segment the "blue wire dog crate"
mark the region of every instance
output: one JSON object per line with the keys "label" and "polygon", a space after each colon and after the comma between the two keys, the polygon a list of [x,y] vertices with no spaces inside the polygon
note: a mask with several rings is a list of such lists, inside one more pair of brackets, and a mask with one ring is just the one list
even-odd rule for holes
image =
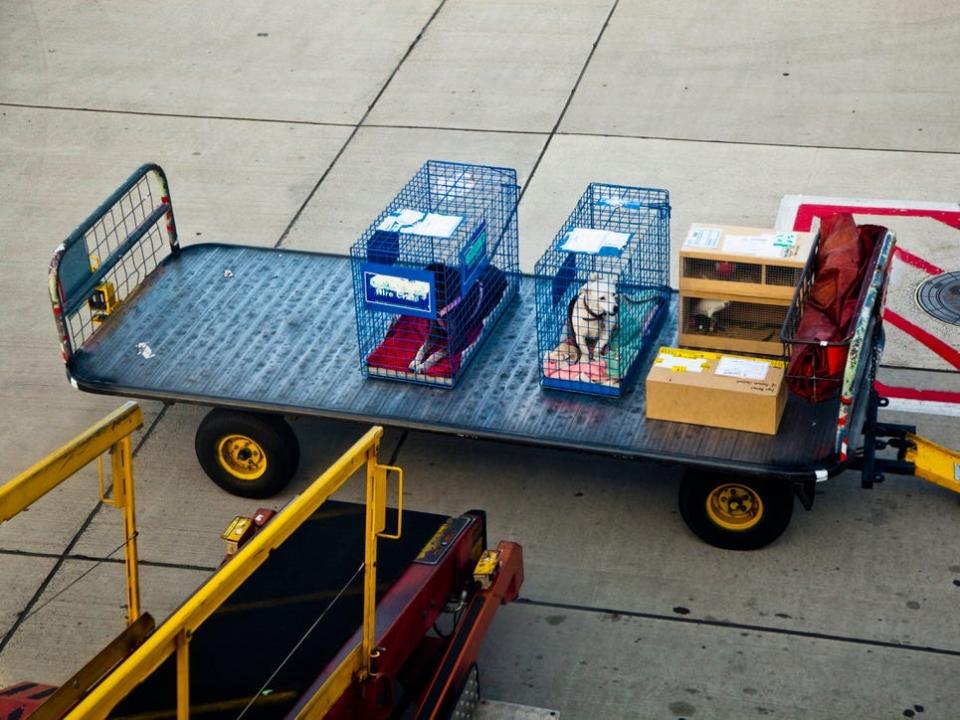
{"label": "blue wire dog crate", "polygon": [[519,196],[516,171],[512,169],[428,160],[351,248],[358,339],[362,373],[371,376],[452,388],[517,291],[519,282],[517,213]]}
{"label": "blue wire dog crate", "polygon": [[535,268],[537,325],[541,383],[542,387],[619,397],[632,381],[648,341],[661,324],[669,301],[670,205],[667,190],[591,183]]}

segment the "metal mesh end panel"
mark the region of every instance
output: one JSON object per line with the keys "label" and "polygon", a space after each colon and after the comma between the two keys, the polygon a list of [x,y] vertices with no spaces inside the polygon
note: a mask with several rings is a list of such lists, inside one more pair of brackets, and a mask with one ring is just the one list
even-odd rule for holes
{"label": "metal mesh end panel", "polygon": [[144,165],[122,185],[57,249],[50,266],[50,294],[65,361],[85,345],[108,315],[125,302],[163,259],[178,249],[176,231],[166,178],[157,165]]}

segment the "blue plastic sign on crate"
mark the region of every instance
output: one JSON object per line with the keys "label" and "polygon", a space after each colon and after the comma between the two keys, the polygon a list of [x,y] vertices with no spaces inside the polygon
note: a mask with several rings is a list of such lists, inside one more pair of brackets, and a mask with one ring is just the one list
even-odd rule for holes
{"label": "blue plastic sign on crate", "polygon": [[461,282],[461,292],[465,293],[469,291],[483,270],[489,263],[487,252],[487,224],[485,220],[473,231],[469,240],[460,252]]}
{"label": "blue plastic sign on crate", "polygon": [[367,376],[453,388],[519,290],[518,218],[519,192],[516,169],[431,160],[424,164],[371,223],[350,249],[360,369]]}
{"label": "blue plastic sign on crate", "polygon": [[427,318],[434,318],[436,314],[436,294],[434,273],[427,270],[372,263],[367,263],[362,266],[365,306],[369,309]]}

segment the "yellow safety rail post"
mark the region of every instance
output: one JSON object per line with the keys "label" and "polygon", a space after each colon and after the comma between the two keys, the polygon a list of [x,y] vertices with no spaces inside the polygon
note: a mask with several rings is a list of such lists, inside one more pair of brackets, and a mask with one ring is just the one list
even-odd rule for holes
{"label": "yellow safety rail post", "polygon": [[[375,621],[377,545],[375,538],[399,539],[402,526],[402,509],[403,475],[402,469],[378,464],[377,459],[377,447],[368,448],[366,491],[366,538],[375,540],[366,542],[365,553],[364,596],[364,621],[362,640],[362,664],[361,679],[375,672],[374,661],[379,655],[379,651],[375,646]],[[398,498],[397,531],[394,535],[385,533],[386,513],[387,476],[391,470],[398,474]]]}
{"label": "yellow safety rail post", "polygon": [[270,554],[293,534],[332,495],[357,471],[367,465],[367,503],[365,549],[364,607],[362,640],[314,696],[301,714],[316,717],[322,716],[355,680],[361,681],[368,676],[374,647],[374,624],[376,576],[376,543],[378,537],[399,537],[384,533],[385,521],[387,474],[391,471],[398,472],[398,493],[402,498],[402,472],[397,468],[380,465],[377,461],[383,427],[374,426],[302,493],[291,501],[200,588],[130,656],[101,682],[70,714],[70,718],[106,718],[116,705],[172,655],[176,652],[177,686],[177,717],[182,720],[189,717],[189,642],[192,635],[268,558]]}
{"label": "yellow safety rail post", "polygon": [[[143,425],[143,413],[136,402],[127,402],[95,425],[4,485],[0,487],[0,523],[8,521],[94,460],[100,461],[100,496],[102,501],[123,510],[126,565],[127,595],[127,623],[132,625],[140,615],[140,610],[135,513],[133,483],[131,434]],[[110,451],[113,499],[107,498],[103,483],[102,455]]]}

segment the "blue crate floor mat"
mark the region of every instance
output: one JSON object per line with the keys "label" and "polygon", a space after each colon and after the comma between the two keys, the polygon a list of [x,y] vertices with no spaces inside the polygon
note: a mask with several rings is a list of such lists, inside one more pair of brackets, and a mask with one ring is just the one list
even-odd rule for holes
{"label": "blue crate floor mat", "polygon": [[[640,361],[634,386],[618,399],[540,389],[533,278],[523,276],[518,293],[453,390],[363,377],[359,363],[350,262],[347,257],[232,245],[197,244],[166,260],[74,357],[70,370],[79,387],[95,392],[357,420],[519,442],[665,460],[686,459],[775,466],[787,470],[803,470],[832,457],[837,407],[829,402],[815,406],[790,398],[778,435],[770,436],[645,419],[644,379],[655,354],[649,350]],[[676,338],[676,297],[674,293],[667,318],[649,346],[673,345]]]}

